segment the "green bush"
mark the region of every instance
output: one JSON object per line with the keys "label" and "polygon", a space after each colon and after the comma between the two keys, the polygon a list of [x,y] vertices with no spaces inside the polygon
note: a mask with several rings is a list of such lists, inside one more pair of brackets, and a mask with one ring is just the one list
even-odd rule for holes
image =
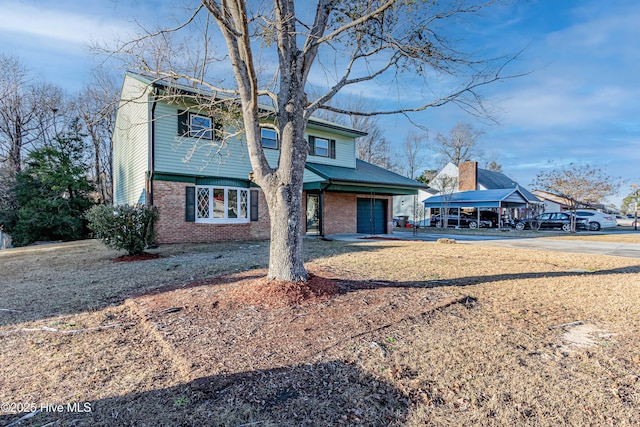
{"label": "green bush", "polygon": [[160,216],[157,207],[147,207],[143,205],[122,205],[114,206],[98,205],[91,208],[87,214],[90,228],[96,237],[100,239],[109,247],[120,250],[126,250],[129,255],[138,255],[143,253],[144,249],[155,241],[154,225]]}

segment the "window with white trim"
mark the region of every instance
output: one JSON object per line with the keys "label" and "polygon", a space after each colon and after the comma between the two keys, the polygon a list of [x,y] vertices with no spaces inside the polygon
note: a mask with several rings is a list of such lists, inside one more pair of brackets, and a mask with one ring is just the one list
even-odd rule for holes
{"label": "window with white trim", "polygon": [[212,121],[210,117],[203,116],[196,114],[189,114],[189,137],[208,139],[213,139]]}
{"label": "window with white trim", "polygon": [[311,135],[308,136],[309,151],[309,155],[313,156],[326,157],[334,159],[336,158],[336,142],[334,139],[330,139],[318,137]]}
{"label": "window with white trim", "polygon": [[249,222],[249,189],[245,188],[210,186],[196,186],[196,222],[211,223],[240,223]]}
{"label": "window with white trim", "polygon": [[212,117],[192,112],[182,110],[178,110],[178,124],[177,128],[179,136],[192,138],[213,140],[214,139],[218,141],[222,139],[222,127],[221,123]]}
{"label": "window with white trim", "polygon": [[270,128],[261,128],[261,139],[263,148],[278,149],[278,141],[277,134],[275,130]]}
{"label": "window with white trim", "polygon": [[328,139],[320,138],[315,138],[315,151],[314,155],[319,156],[325,157],[329,157],[329,141]]}

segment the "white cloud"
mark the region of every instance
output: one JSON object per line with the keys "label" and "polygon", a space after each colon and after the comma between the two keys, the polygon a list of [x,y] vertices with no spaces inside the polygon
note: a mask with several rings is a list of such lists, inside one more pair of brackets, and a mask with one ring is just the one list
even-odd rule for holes
{"label": "white cloud", "polygon": [[103,19],[98,15],[93,16],[88,14],[61,10],[49,9],[44,6],[37,6],[16,1],[0,3],[1,12],[0,17],[0,33],[14,34],[48,43],[64,42],[68,44],[85,45],[96,41],[111,40],[116,35],[134,29],[127,22]]}

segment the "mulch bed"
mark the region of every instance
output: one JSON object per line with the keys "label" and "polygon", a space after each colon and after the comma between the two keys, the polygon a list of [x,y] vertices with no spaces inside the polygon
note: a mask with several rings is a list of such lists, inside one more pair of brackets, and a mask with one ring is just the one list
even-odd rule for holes
{"label": "mulch bed", "polygon": [[113,259],[114,262],[135,262],[140,261],[157,259],[163,257],[159,254],[147,253],[146,252],[138,255],[124,255]]}
{"label": "mulch bed", "polygon": [[296,282],[269,280],[265,277],[247,281],[244,285],[233,290],[233,296],[237,302],[252,305],[259,305],[272,308],[299,305],[305,302],[310,303],[317,302],[329,299],[339,293],[338,281],[315,275],[310,273],[307,282]]}

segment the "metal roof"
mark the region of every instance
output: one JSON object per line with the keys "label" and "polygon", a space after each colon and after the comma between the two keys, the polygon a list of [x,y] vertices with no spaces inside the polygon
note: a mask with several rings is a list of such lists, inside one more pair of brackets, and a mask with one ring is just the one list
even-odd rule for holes
{"label": "metal roof", "polygon": [[493,207],[504,207],[511,208],[527,206],[528,201],[520,188],[514,188],[470,191],[453,193],[449,195],[439,195],[423,200],[424,208],[437,208],[445,206],[452,208]]}
{"label": "metal roof", "polygon": [[351,168],[313,163],[307,163],[305,167],[310,171],[320,176],[325,180],[322,184],[322,188],[327,190],[352,189],[356,187],[361,187],[363,191],[390,194],[417,194],[417,189],[427,189],[426,185],[420,183],[385,169],[361,160],[356,159],[356,168]]}

